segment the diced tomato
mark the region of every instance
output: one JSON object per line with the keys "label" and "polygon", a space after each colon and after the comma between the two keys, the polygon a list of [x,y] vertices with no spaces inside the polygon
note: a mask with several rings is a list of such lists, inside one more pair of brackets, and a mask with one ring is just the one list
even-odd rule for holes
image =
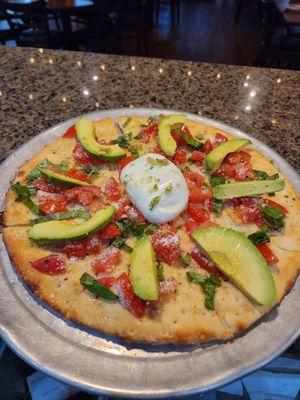
{"label": "diced tomato", "polygon": [[158,133],[158,122],[156,121],[152,121],[149,126],[143,128],[140,132],[141,137],[141,141],[145,143],[149,143],[151,136],[155,138],[157,137]]}
{"label": "diced tomato", "polygon": [[210,215],[209,212],[203,205],[199,204],[188,204],[187,208],[187,212],[190,217],[195,221],[200,223],[204,221],[209,219]]}
{"label": "diced tomato", "polygon": [[146,307],[146,302],[137,297],[133,289],[129,279],[128,274],[122,273],[117,279],[114,286],[119,297],[121,304],[130,312],[136,317],[139,318],[143,317],[145,315]]}
{"label": "diced tomato", "polygon": [[103,191],[107,198],[110,200],[116,201],[120,199],[121,197],[121,195],[119,185],[115,179],[116,178],[110,177],[106,183],[105,183]]}
{"label": "diced tomato", "polygon": [[90,234],[87,238],[87,254],[98,254],[100,250],[100,239],[97,231],[96,233]]}
{"label": "diced tomato", "polygon": [[64,201],[58,201],[54,199],[49,199],[40,203],[39,206],[40,211],[44,214],[47,215],[51,214],[65,211],[69,208],[67,208],[67,203]]}
{"label": "diced tomato", "polygon": [[262,212],[260,199],[256,198],[246,197],[241,198],[233,199],[230,202],[233,206],[236,214],[242,223],[247,224],[255,223],[260,227],[263,223],[262,216]]}
{"label": "diced tomato", "polygon": [[83,205],[89,205],[92,201],[94,198],[99,199],[101,195],[101,191],[99,187],[90,185],[91,186],[78,186],[74,188],[66,190],[65,193],[69,202],[77,202]]}
{"label": "diced tomato", "polygon": [[108,242],[120,236],[121,236],[122,232],[118,226],[113,222],[111,222],[106,226],[100,230],[99,230],[98,234],[101,241],[104,242]]}
{"label": "diced tomato", "polygon": [[260,244],[256,246],[264,258],[267,263],[267,264],[272,265],[277,263],[278,262],[278,258],[277,257],[270,248],[267,244]]}
{"label": "diced tomato", "polygon": [[224,162],[230,165],[235,165],[239,163],[245,163],[251,160],[251,156],[249,153],[242,151],[236,151],[238,152],[234,152],[230,153],[225,157]]}
{"label": "diced tomato", "polygon": [[104,249],[100,254],[94,261],[93,259],[92,266],[93,271],[95,274],[102,273],[110,273],[119,263],[121,259],[121,252],[118,248],[112,247],[107,247],[109,248]]}
{"label": "diced tomato", "polygon": [[78,258],[82,258],[86,257],[87,253],[87,240],[88,239],[84,238],[82,239],[74,240],[69,242],[64,245],[63,250],[64,252],[67,256],[69,258],[73,257]]}
{"label": "diced tomato", "polygon": [[40,272],[51,275],[56,275],[61,274],[66,272],[66,269],[65,260],[62,255],[55,254],[51,254],[51,255],[41,258],[31,262],[32,267]]}
{"label": "diced tomato", "polygon": [[194,161],[197,165],[202,166],[204,158],[206,157],[206,153],[199,151],[194,150],[191,154],[190,159]]}
{"label": "diced tomato", "polygon": [[70,126],[67,130],[63,135],[64,138],[76,138],[77,136],[77,131],[75,125]]}
{"label": "diced tomato", "polygon": [[205,181],[205,180],[204,176],[196,172],[193,172],[192,171],[184,173],[184,177],[185,177],[188,183],[190,182],[194,183],[197,187],[204,185]]}
{"label": "diced tomato", "polygon": [[167,224],[163,224],[153,233],[151,237],[155,251],[159,259],[169,264],[173,264],[179,259],[180,255],[180,240],[178,235],[176,234],[177,230],[175,227]]}
{"label": "diced tomato", "polygon": [[285,214],[288,214],[288,210],[283,206],[276,202],[272,200],[266,199],[264,199],[263,202],[264,204],[273,206],[274,207],[275,207],[281,211]]}
{"label": "diced tomato", "polygon": [[171,135],[172,133],[172,136],[176,142],[178,146],[184,146],[186,143],[182,136],[180,134],[177,130],[172,130]]}
{"label": "diced tomato", "polygon": [[192,197],[193,201],[189,200],[192,202],[200,202],[202,203],[206,201],[207,200],[212,200],[213,198],[213,192],[211,188],[206,187],[203,187],[199,188],[195,188],[198,190],[194,190],[193,196]]}
{"label": "diced tomato", "polygon": [[93,213],[99,210],[109,206],[111,205],[110,203],[106,201],[102,201],[101,199],[93,199],[91,203],[87,206],[88,210]]}
{"label": "diced tomato", "polygon": [[114,277],[103,277],[98,279],[97,279],[99,283],[100,283],[104,286],[109,289],[115,284],[116,280]]}
{"label": "diced tomato", "polygon": [[73,167],[67,172],[67,176],[84,182],[91,183],[91,179],[89,178],[87,174],[86,174],[81,170],[77,168]]}
{"label": "diced tomato", "polygon": [[145,222],[145,218],[143,215],[135,206],[131,205],[126,205],[124,208],[124,213],[122,214],[135,221],[141,223]]}
{"label": "diced tomato", "polygon": [[91,155],[83,149],[81,145],[77,142],[73,150],[73,157],[76,162],[84,166],[97,165],[101,164],[104,162],[102,160],[95,156]]}
{"label": "diced tomato", "polygon": [[219,145],[224,142],[228,141],[228,138],[222,134],[220,133],[216,133],[215,139],[213,143],[213,148],[217,147]]}
{"label": "diced tomato", "polygon": [[42,178],[39,178],[34,181],[34,187],[37,189],[50,193],[61,193],[65,190],[64,186],[57,183],[51,182],[51,183]]}
{"label": "diced tomato", "polygon": [[206,220],[200,223],[198,221],[198,223],[191,219],[190,219],[186,221],[184,225],[186,230],[190,237],[194,231],[198,229],[210,226],[219,226],[213,222],[209,220]]}
{"label": "diced tomato", "polygon": [[200,267],[207,271],[207,272],[217,274],[215,275],[220,276],[221,274],[221,272],[220,271],[212,261],[208,259],[206,255],[202,253],[199,249],[195,247],[191,252],[191,256],[197,263]]}
{"label": "diced tomato", "polygon": [[135,160],[135,158],[131,156],[127,156],[122,158],[119,164],[119,177],[121,173],[121,172],[126,165]]}
{"label": "diced tomato", "polygon": [[210,140],[208,139],[203,143],[202,147],[202,151],[207,154],[212,150],[213,150],[213,146]]}
{"label": "diced tomato", "polygon": [[124,214],[124,210],[125,206],[130,206],[131,204],[130,200],[126,197],[121,197],[116,205],[117,209],[115,215],[115,219],[117,220],[123,216]]}
{"label": "diced tomato", "polygon": [[226,178],[233,179],[237,181],[243,181],[247,179],[248,178],[255,178],[255,174],[252,171],[252,166],[251,162],[245,162],[232,165],[225,162],[223,162],[219,169],[212,175],[216,176],[220,176]]}
{"label": "diced tomato", "polygon": [[177,149],[173,158],[173,162],[178,166],[181,166],[185,164],[187,157],[187,152],[183,150]]}

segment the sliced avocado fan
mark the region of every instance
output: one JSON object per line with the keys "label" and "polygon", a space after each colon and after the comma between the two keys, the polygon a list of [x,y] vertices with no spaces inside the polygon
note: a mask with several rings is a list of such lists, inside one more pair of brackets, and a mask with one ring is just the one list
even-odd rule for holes
{"label": "sliced avocado fan", "polygon": [[65,240],[70,240],[82,238],[97,230],[102,228],[107,225],[114,215],[115,211],[115,206],[109,206],[98,211],[89,219],[82,223],[74,224],[61,220],[49,221],[37,224],[31,227],[28,231],[29,238],[40,243],[48,243]]}
{"label": "sliced avocado fan", "polygon": [[247,181],[230,183],[218,185],[213,189],[214,197],[219,200],[226,199],[230,199],[239,197],[250,196],[254,196],[263,194],[267,193],[271,193],[283,190],[285,186],[284,180],[273,180],[275,181],[267,180],[250,180],[252,181]]}
{"label": "sliced avocado fan", "polygon": [[82,147],[88,152],[93,155],[107,161],[111,161],[119,159],[126,156],[126,152],[118,145],[102,145],[96,141],[94,133],[94,126],[92,122],[88,119],[83,117],[79,117],[76,122],[77,138]]}

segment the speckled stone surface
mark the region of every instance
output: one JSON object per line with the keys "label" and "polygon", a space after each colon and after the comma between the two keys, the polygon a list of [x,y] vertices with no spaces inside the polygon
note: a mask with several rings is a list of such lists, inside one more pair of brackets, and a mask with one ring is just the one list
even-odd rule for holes
{"label": "speckled stone surface", "polygon": [[1,161],[31,137],[59,122],[96,109],[106,109],[132,106],[139,107],[161,107],[199,113],[204,116],[220,120],[254,135],[277,151],[296,169],[300,171],[299,156],[300,132],[299,126],[300,104],[300,73],[282,70],[274,70],[211,64],[118,56],[86,53],[19,48],[0,47],[0,115]]}

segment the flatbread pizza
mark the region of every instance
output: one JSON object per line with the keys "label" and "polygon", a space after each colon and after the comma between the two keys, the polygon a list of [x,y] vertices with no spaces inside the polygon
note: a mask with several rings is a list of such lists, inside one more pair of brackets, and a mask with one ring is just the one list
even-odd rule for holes
{"label": "flatbread pizza", "polygon": [[63,135],[41,149],[19,169],[7,193],[3,221],[3,238],[11,261],[18,273],[36,295],[68,319],[132,342],[192,344],[230,338],[247,328],[279,303],[292,286],[299,270],[300,234],[298,230],[300,202],[292,185],[268,159],[254,148],[249,139],[233,137],[220,129],[189,119],[183,113],[145,117],[125,115],[114,121],[109,118],[94,122],[81,117]]}

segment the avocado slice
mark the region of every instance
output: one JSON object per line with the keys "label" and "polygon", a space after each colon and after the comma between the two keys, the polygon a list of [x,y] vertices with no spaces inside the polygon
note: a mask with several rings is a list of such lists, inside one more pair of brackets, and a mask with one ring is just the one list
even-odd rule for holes
{"label": "avocado slice", "polygon": [[111,206],[102,209],[98,211],[90,218],[86,221],[75,225],[67,222],[58,220],[45,222],[33,226],[29,229],[28,234],[29,238],[35,241],[45,243],[49,243],[57,241],[79,239],[87,236],[91,233],[107,225],[112,218],[115,212],[115,206]]}
{"label": "avocado slice", "polygon": [[184,123],[185,119],[186,121],[186,116],[182,114],[171,114],[173,115],[168,115],[161,119],[158,124],[158,132],[159,144],[161,148],[167,155],[171,157],[174,156],[177,146],[177,144],[174,138],[172,137],[171,132],[171,125],[179,123]]}
{"label": "avocado slice", "polygon": [[84,149],[91,154],[100,158],[107,161],[111,161],[119,159],[126,155],[126,152],[118,145],[102,145],[97,142],[95,138],[94,131],[94,126],[92,122],[88,119],[83,117],[79,117],[76,122],[77,138],[79,142]]}
{"label": "avocado slice", "polygon": [[207,172],[212,173],[216,171],[220,166],[227,154],[237,151],[252,143],[249,139],[239,138],[230,140],[224,142],[207,154],[204,160],[204,164]]}
{"label": "avocado slice", "polygon": [[284,180],[277,180],[273,181],[267,180],[252,180],[250,181],[236,182],[232,183],[217,185],[213,190],[214,194],[214,198],[221,200],[222,199],[230,199],[238,197],[251,196],[260,195],[266,193],[271,193],[283,190],[285,186]]}
{"label": "avocado slice", "polygon": [[276,289],[272,275],[263,257],[253,243],[241,233],[227,228],[219,227],[208,227],[195,231],[192,235],[195,240],[197,245],[203,250],[226,276],[230,279],[249,297],[260,305],[265,305],[274,303],[276,299]]}
{"label": "avocado slice", "polygon": [[84,181],[83,181],[69,177],[65,175],[54,172],[45,168],[40,167],[39,170],[42,174],[53,180],[63,183],[73,185],[89,186],[90,184]]}
{"label": "avocado slice", "polygon": [[134,249],[131,254],[130,261],[131,261],[130,274],[130,280],[132,284],[135,294],[140,298],[146,301],[152,301],[158,299],[158,284],[156,263],[156,259],[154,249],[151,241],[148,237],[144,237],[138,241]]}

